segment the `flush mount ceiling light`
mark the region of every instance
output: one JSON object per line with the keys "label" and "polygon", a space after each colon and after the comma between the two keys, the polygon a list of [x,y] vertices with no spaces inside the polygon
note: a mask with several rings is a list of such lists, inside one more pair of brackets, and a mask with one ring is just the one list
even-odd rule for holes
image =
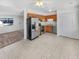
{"label": "flush mount ceiling light", "polygon": [[45,4],[44,3],[43,0],[37,0],[35,4],[36,6],[41,7]]}
{"label": "flush mount ceiling light", "polygon": [[52,9],[47,10],[50,12],[52,12]]}

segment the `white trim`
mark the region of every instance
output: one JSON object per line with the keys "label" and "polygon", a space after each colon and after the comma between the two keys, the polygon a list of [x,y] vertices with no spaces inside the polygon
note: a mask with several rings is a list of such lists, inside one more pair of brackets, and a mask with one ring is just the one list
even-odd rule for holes
{"label": "white trim", "polygon": [[27,13],[25,8],[24,10],[24,39],[27,39],[27,24],[26,26],[27,23],[26,21],[27,17]]}

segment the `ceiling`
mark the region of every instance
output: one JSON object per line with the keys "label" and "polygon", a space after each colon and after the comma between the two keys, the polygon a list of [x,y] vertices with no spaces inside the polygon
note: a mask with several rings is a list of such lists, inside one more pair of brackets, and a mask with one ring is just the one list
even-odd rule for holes
{"label": "ceiling", "polygon": [[0,14],[3,15],[1,14],[5,15],[3,14],[9,14],[13,15],[18,14],[22,14],[23,11],[26,7],[27,10],[30,9],[34,10],[45,13],[49,13],[48,10],[51,9],[52,11],[56,11],[58,8],[63,7],[70,7],[78,5],[79,0],[78,2],[78,0],[43,0],[44,4],[44,6],[43,7],[39,7],[35,6],[35,1],[37,0],[0,0]]}

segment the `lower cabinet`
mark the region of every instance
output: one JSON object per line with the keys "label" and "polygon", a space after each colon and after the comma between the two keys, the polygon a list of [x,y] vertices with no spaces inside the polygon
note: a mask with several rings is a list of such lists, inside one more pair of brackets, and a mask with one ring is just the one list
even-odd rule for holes
{"label": "lower cabinet", "polygon": [[51,26],[45,26],[44,30],[45,28],[45,32],[52,32],[52,28],[54,27]]}

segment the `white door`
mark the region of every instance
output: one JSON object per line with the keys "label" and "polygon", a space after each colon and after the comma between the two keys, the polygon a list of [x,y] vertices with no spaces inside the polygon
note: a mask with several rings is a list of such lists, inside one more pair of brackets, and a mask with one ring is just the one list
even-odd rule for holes
{"label": "white door", "polygon": [[[59,15],[58,23],[59,22],[58,25],[60,25],[61,28],[60,29],[61,30],[61,34],[62,36],[66,36],[66,37],[75,38],[75,39],[79,39],[79,17],[78,17],[78,14],[77,11],[75,9],[71,11],[70,10],[66,10],[66,12],[63,12],[61,11]],[[60,23],[59,21],[61,21]],[[58,33],[60,33],[59,31]],[[61,24],[61,25],[60,24]]]}
{"label": "white door", "polygon": [[73,31],[72,26],[73,28],[73,19],[72,15],[74,14],[68,13],[62,13],[62,35],[67,36],[71,36]]}

